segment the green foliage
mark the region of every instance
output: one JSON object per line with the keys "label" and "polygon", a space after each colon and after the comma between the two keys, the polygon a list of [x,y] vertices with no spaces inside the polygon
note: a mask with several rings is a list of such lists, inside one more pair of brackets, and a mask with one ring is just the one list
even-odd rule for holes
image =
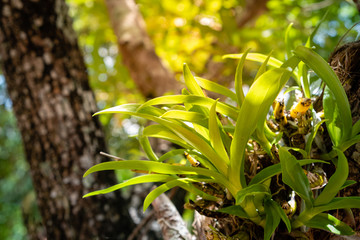
{"label": "green foliage", "polygon": [[[120,113],[144,118],[160,124],[146,127],[139,136],[149,160],[130,160],[102,163],[90,168],[85,175],[104,170],[129,169],[149,174],[134,178],[116,186],[90,193],[83,197],[110,192],[128,185],[155,181],[164,183],[148,194],[144,202],[144,212],[154,199],[162,193],[176,186],[180,187],[206,200],[220,203],[232,199],[233,206],[220,208],[219,212],[226,213],[250,220],[257,225],[264,227],[264,238],[269,240],[282,219],[289,231],[304,225],[327,230],[337,234],[353,234],[351,228],[324,211],[341,208],[358,207],[360,197],[336,198],[338,191],[353,182],[347,182],[348,172],[347,160],[342,151],[347,147],[360,139],[357,134],[354,138],[351,133],[357,132],[357,124],[352,131],[350,107],[346,95],[333,71],[321,57],[310,48],[299,46],[292,51],[294,55],[284,62],[259,54],[246,53],[239,55],[227,55],[226,58],[240,58],[235,77],[235,96],[222,87],[207,80],[193,77],[187,65],[182,65],[186,87],[181,95],[163,96],[148,101],[143,104],[127,104],[103,110],[95,114]],[[318,77],[327,84],[329,94],[333,96],[334,101],[324,101],[324,108],[338,109],[338,115],[317,122],[311,120],[312,113],[302,104],[296,103],[290,111],[296,111],[296,116],[286,116],[284,112],[273,114],[290,120],[278,123],[283,141],[278,138],[279,133],[273,132],[268,125],[270,120],[269,112],[274,101],[291,77],[295,77],[299,88],[303,90],[303,96],[313,96],[311,92],[305,93],[303,88],[312,89],[304,83],[306,79],[304,69],[313,70]],[[295,193],[305,204],[296,218],[291,217],[296,211],[284,212],[270,186],[271,178],[280,173],[285,188]],[[310,173],[319,177],[319,173],[306,171],[301,167],[310,163],[323,163],[333,155],[338,158],[332,160],[336,165],[336,171],[330,178],[328,183],[316,185],[317,189],[325,187],[317,197],[313,197]],[[334,154],[324,155],[324,160],[312,159],[311,151],[315,137],[320,134],[319,129],[324,122],[330,127]],[[273,163],[257,173],[251,173],[245,166],[249,161],[249,154],[254,151],[255,141]],[[244,63],[248,59],[263,62],[248,92],[244,94],[241,86]],[[178,145],[183,149],[172,150],[159,158],[151,151],[147,137],[159,137]],[[205,89],[220,93],[235,100],[236,105],[231,105],[220,100],[213,100],[205,95]],[[227,196],[220,196],[203,188],[197,188],[198,184],[210,184],[220,191],[228,192]],[[293,135],[308,136],[306,143],[297,147],[292,144]],[[161,162],[181,153],[185,155],[184,161],[176,162]],[[190,156],[187,152],[196,153],[200,165]],[[332,124],[340,129],[339,134],[331,129]],[[274,147],[279,149],[278,155],[273,149]],[[266,71],[267,64],[273,68]],[[303,159],[293,152],[301,153]]]}
{"label": "green foliage", "polygon": [[[250,24],[240,29],[236,25],[237,18],[242,15],[245,1],[228,0],[224,1],[213,0],[205,1],[156,1],[141,0],[137,1],[146,23],[148,32],[156,47],[156,51],[177,77],[181,79],[182,62],[187,62],[200,77],[209,72],[218,77],[211,81],[195,76],[196,83],[202,88],[222,95],[237,102],[237,95],[227,87],[232,80],[236,70],[233,61],[222,61],[220,55],[240,52],[250,48],[255,52],[267,53],[274,50],[266,66],[280,68],[284,61],[283,49],[287,49],[287,61],[291,56],[291,49],[306,41],[312,30],[323,17],[325,10],[315,0],[297,1],[288,1],[270,0],[267,5],[268,11]],[[69,8],[85,59],[92,86],[95,91],[100,109],[130,102],[142,102],[143,100],[122,63],[116,45],[116,40],[110,26],[104,1],[96,0],[67,0]],[[0,113],[1,187],[0,194],[1,204],[0,239],[20,239],[25,235],[21,220],[19,207],[21,198],[31,189],[28,171],[22,152],[19,134],[14,130],[15,120],[8,108],[1,108],[10,100],[1,92],[0,97]],[[326,18],[313,41],[318,53],[326,59],[340,38],[354,22],[359,21],[358,11],[347,1],[333,1]],[[137,159],[141,157],[137,140],[130,137],[135,131],[129,129],[137,129],[142,122],[138,118],[126,115],[102,115],[100,119],[104,125],[111,153],[127,159]],[[193,155],[199,154],[197,150],[191,150],[192,146],[172,131],[159,125],[144,127],[145,150],[148,146],[145,138],[152,137],[164,138],[182,147],[170,151],[159,157],[159,162],[176,162],[183,158],[183,154],[186,150]],[[204,112],[189,111],[185,107],[180,109],[170,109],[164,113],[164,118],[187,123],[191,122],[197,125],[197,129],[208,128],[209,118]],[[259,62],[265,64],[266,54],[249,53],[246,58],[245,68],[243,72],[243,82],[248,85],[264,73],[264,70],[253,71]],[[261,170],[247,185],[260,183],[280,173],[281,169],[280,164],[275,164]],[[343,151],[360,140],[360,121],[352,129],[351,138],[342,141],[338,148]],[[238,109],[219,101],[216,104],[216,111],[233,119],[238,118]],[[215,100],[202,99],[189,96],[187,100],[181,99],[176,103],[169,103],[173,106],[186,101],[188,106],[196,102],[209,110],[215,104]],[[231,124],[222,126],[217,120],[223,144],[228,153],[231,140],[223,131],[234,134],[234,128]],[[303,73],[295,69],[293,76],[299,90],[301,84],[300,77]],[[357,32],[352,30],[342,41],[346,42],[355,39]],[[200,154],[199,159],[211,169],[216,169],[209,161]],[[329,160],[337,156],[335,149],[322,158]],[[284,31],[291,21],[293,25],[286,32],[287,40],[282,42]],[[12,190],[17,186],[25,187],[18,196]],[[313,160],[299,160],[300,166],[318,161]],[[270,143],[279,142],[268,130],[266,136],[271,135]],[[211,63],[221,64],[220,70],[214,71]],[[119,173],[119,180],[125,180],[129,177]],[[224,155],[223,150],[217,150],[221,159]],[[213,148],[218,144],[208,142],[209,146]],[[336,120],[332,122],[333,126],[339,126]],[[311,150],[311,144],[308,144],[307,153]],[[310,89],[314,79],[310,78]],[[334,136],[333,141],[340,138]],[[164,107],[167,101],[164,97]],[[0,80],[0,87],[4,86]]]}

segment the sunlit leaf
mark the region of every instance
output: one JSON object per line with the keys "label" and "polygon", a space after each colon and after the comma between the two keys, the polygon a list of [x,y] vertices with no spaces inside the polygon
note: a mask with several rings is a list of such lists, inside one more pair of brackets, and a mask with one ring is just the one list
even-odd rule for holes
{"label": "sunlit leaf", "polygon": [[343,141],[347,140],[351,135],[351,131],[352,121],[350,107],[345,91],[342,86],[339,80],[334,72],[325,60],[311,49],[302,46],[298,46],[294,51],[294,54],[302,60],[307,65],[326,83],[328,87],[334,95],[339,110],[342,126],[343,137]]}
{"label": "sunlit leaf", "polygon": [[183,66],[183,72],[184,76],[185,84],[190,92],[192,94],[205,97],[205,95],[203,91],[196,81],[189,68],[185,63]]}
{"label": "sunlit leaf", "polygon": [[246,57],[250,50],[249,48],[242,56],[240,59],[240,60],[236,69],[235,78],[235,91],[237,98],[237,102],[239,106],[241,106],[244,100],[244,93],[242,88],[243,86],[243,69]]}
{"label": "sunlit leaf", "polygon": [[316,228],[331,232],[332,233],[339,235],[353,235],[355,232],[348,225],[329,214],[324,213],[320,213],[305,223],[305,225],[312,228]]}
{"label": "sunlit leaf", "polygon": [[[180,104],[189,103],[194,105],[198,105],[209,108],[210,109],[213,104],[215,100],[212,99],[199,96],[189,95],[175,95],[171,96],[165,96],[152,99],[143,104],[140,109],[148,106],[155,105],[159,105],[164,104],[162,105],[171,104]],[[230,105],[220,102],[219,102],[217,107],[217,111],[222,114],[228,116],[233,119],[236,119],[238,115],[238,109]]]}
{"label": "sunlit leaf", "polygon": [[272,53],[271,51],[270,53],[267,57],[266,59],[261,65],[258,71],[257,72],[256,76],[255,76],[254,80],[257,80],[262,74],[266,72],[266,68]]}
{"label": "sunlit leaf", "polygon": [[109,193],[127,186],[144,183],[151,182],[165,182],[176,179],[177,177],[167,175],[159,174],[150,174],[148,175],[144,175],[135,177],[128,180],[122,183],[118,184],[115,185],[105,189],[92,192],[87,194],[83,196],[83,198],[95,195],[104,194]]}
{"label": "sunlit leaf", "polygon": [[251,87],[240,110],[239,116],[237,120],[234,136],[231,146],[231,153],[229,178],[237,187],[241,188],[246,186],[244,174],[244,155],[247,142],[249,138],[259,123],[263,127],[268,110],[271,104],[285,83],[285,80],[282,81],[283,74],[290,73],[284,69],[273,69],[263,74]]}
{"label": "sunlit leaf", "polygon": [[224,96],[228,97],[234,101],[237,101],[237,97],[235,93],[229,89],[219,84],[209,80],[199,77],[195,77],[195,79],[197,82],[202,88],[212,92],[220,94]]}
{"label": "sunlit leaf", "polygon": [[211,144],[215,150],[223,160],[227,163],[229,163],[229,158],[224,145],[222,139],[219,128],[220,125],[217,117],[216,112],[217,101],[216,100],[210,110],[209,121],[209,132],[210,140]]}
{"label": "sunlit leaf", "polygon": [[144,136],[142,132],[143,132],[143,128],[142,127],[139,131],[139,135],[138,136],[139,142],[142,148],[146,154],[149,160],[154,161],[158,161],[158,157],[157,156],[153,150],[151,146],[150,142],[147,136]]}
{"label": "sunlit leaf", "polygon": [[[248,53],[246,57],[246,60],[248,60],[262,63],[266,60],[268,56],[263,54],[257,53]],[[273,57],[270,57],[268,64],[273,67],[280,68],[283,63],[283,62]],[[244,54],[226,54],[228,55],[224,55],[223,58],[241,59]]]}

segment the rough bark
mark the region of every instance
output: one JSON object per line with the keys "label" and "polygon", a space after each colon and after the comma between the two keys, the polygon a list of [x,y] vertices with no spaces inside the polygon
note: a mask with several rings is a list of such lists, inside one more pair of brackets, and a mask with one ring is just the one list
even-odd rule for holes
{"label": "rough bark", "polygon": [[176,92],[180,90],[180,85],[176,80],[174,76],[164,65],[156,53],[153,45],[145,29],[145,23],[140,13],[134,0],[105,0],[114,32],[117,37],[118,43],[124,64],[127,68],[140,91],[145,97],[150,98],[160,96],[167,92]]}
{"label": "rough bark", "polygon": [[90,191],[103,188],[116,183],[114,172],[90,176],[83,180],[82,175],[90,167],[106,159],[97,153],[106,150],[104,137],[98,118],[92,118],[92,114],[97,110],[93,93],[90,88],[82,55],[77,44],[77,40],[67,13],[67,6],[63,0],[40,1],[36,0],[0,0],[0,51],[1,61],[9,93],[22,137],[27,160],[31,169],[32,178],[37,197],[37,200],[48,239],[123,239],[130,232],[133,225],[126,210],[126,203],[117,192],[105,196],[82,199],[82,195]]}
{"label": "rough bark", "polygon": [[193,239],[187,228],[185,223],[174,205],[171,201],[165,194],[161,194],[160,196],[155,199],[152,203],[157,220],[161,227],[162,233],[164,240],[179,239],[189,240]]}

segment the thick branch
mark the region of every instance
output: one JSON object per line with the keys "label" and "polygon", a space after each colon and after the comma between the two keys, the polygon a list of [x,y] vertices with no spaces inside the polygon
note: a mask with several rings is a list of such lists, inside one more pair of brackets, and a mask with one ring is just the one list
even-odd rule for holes
{"label": "thick branch", "polygon": [[148,98],[160,96],[167,92],[177,92],[180,88],[180,84],[175,80],[174,76],[165,66],[157,55],[145,28],[145,23],[140,13],[134,0],[105,0],[114,32],[117,37],[119,46],[124,64],[128,69],[132,78],[144,96]]}

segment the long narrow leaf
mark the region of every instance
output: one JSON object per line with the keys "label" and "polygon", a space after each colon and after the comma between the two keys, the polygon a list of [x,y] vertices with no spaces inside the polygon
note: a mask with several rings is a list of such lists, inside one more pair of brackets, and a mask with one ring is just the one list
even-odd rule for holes
{"label": "long narrow leaf", "polygon": [[190,92],[192,94],[205,97],[205,95],[201,88],[196,81],[189,68],[187,65],[187,64],[184,63],[183,68],[183,72],[184,76],[185,84]]}
{"label": "long narrow leaf", "polygon": [[210,110],[209,121],[209,131],[210,141],[213,147],[220,157],[228,164],[229,162],[229,158],[224,145],[222,139],[219,128],[218,117],[217,119],[216,110],[217,102],[216,100]]}
{"label": "long narrow leaf", "polygon": [[183,147],[186,148],[192,148],[192,146],[190,145],[170,130],[160,125],[149,125],[144,129],[143,133],[145,136],[159,138],[167,140],[173,143]]}
{"label": "long narrow leaf", "polygon": [[[263,182],[268,179],[276,175],[281,173],[281,165],[279,164],[275,164],[265,168],[255,175],[253,179],[250,181],[249,185],[251,185]],[[299,165],[302,166],[313,163],[323,163],[328,164],[328,162],[320,160],[312,159],[305,159],[297,161],[301,164]]]}
{"label": "long narrow leaf", "polygon": [[263,63],[261,65],[254,79],[255,80],[257,80],[262,74],[266,72],[266,67],[268,63],[272,53],[271,51],[270,53]]}
{"label": "long narrow leaf", "polygon": [[[124,113],[146,118],[153,121],[157,122],[170,130],[174,133],[184,141],[191,146],[204,154],[218,170],[225,176],[227,176],[228,166],[224,160],[220,157],[210,145],[210,143],[200,135],[192,129],[175,121],[171,121],[148,114],[148,111],[154,112],[154,107],[144,104],[140,107],[131,105],[123,105],[101,111],[96,114],[111,113]],[[198,97],[197,95],[192,97]],[[186,97],[191,97],[189,96],[183,96]],[[151,100],[147,102],[148,104]],[[219,103],[219,108],[221,106]],[[205,98],[199,97],[205,99]]]}
{"label": "long narrow leaf", "polygon": [[346,94],[339,80],[334,72],[325,60],[311,49],[301,46],[299,46],[294,50],[294,54],[307,64],[327,85],[333,93],[339,108],[341,120],[344,127],[345,128],[341,130],[344,132],[344,139],[342,140],[347,140],[351,135],[351,128],[348,126],[352,126],[352,121],[350,107]]}
{"label": "long narrow leaf", "polygon": [[322,123],[326,121],[326,120],[326,119],[319,122],[314,126],[313,130],[308,138],[306,142],[305,150],[307,154],[307,157],[310,157],[310,153],[312,145],[313,142],[318,131],[318,130]]}
{"label": "long narrow leaf", "polygon": [[159,158],[159,162],[163,162],[173,157],[180,155],[184,155],[185,149],[175,149],[171,150],[167,152],[163,155],[160,157]]}
{"label": "long narrow leaf", "polygon": [[118,184],[115,185],[108,188],[92,192],[87,194],[83,196],[83,198],[96,195],[109,193],[125,187],[137,184],[145,183],[150,182],[166,182],[172,180],[177,179],[177,177],[167,175],[159,174],[151,174],[147,175],[144,175],[135,177],[128,180],[122,183]]}
{"label": "long narrow leaf", "polygon": [[359,133],[360,133],[360,120],[359,120],[353,125],[352,132],[351,136],[354,137]]}
{"label": "long narrow leaf", "polygon": [[332,233],[339,235],[353,235],[355,232],[348,225],[329,214],[324,213],[320,213],[305,223],[305,225],[312,228],[316,228],[331,232]]}
{"label": "long narrow leaf", "polygon": [[337,167],[335,172],[330,178],[327,184],[323,190],[320,194],[315,200],[314,205],[315,203],[315,206],[323,205],[329,203],[337,194],[344,184],[348,177],[349,169],[348,162],[346,157],[340,150],[336,149],[335,150],[337,151],[338,155],[338,160]]}
{"label": "long narrow leaf", "polygon": [[248,139],[255,130],[257,124],[262,123],[262,127],[271,104],[285,83],[285,81],[281,82],[282,77],[284,73],[290,73],[284,69],[274,69],[269,71],[268,71],[259,78],[251,87],[240,110],[239,116],[237,120],[234,136],[231,146],[230,153],[230,164],[231,166],[229,174],[229,179],[240,189],[246,186],[244,172],[244,157],[245,149]]}
{"label": "long narrow leaf", "polygon": [[[148,101],[139,107],[139,109],[145,108],[145,107],[153,105],[177,104],[181,104],[188,103],[195,105],[199,105],[207,108],[210,109],[213,104],[215,100],[208,98],[199,96],[191,95],[171,95],[169,96],[165,96],[152,99]],[[217,107],[217,111],[222,114],[227,116],[233,119],[237,119],[238,113],[238,109],[230,105],[223,103],[219,102]]]}
{"label": "long narrow leaf", "polygon": [[171,181],[170,181],[161,185],[153,190],[148,194],[144,200],[143,205],[143,212],[145,212],[151,203],[159,196],[170,189],[180,185],[183,185],[184,183],[183,181],[176,179]]}
{"label": "long narrow leaf", "polygon": [[166,112],[160,117],[164,118],[168,118],[195,123],[202,126],[207,127],[207,121],[208,117],[202,113],[194,112],[179,110],[170,110]]}
{"label": "long narrow leaf", "polygon": [[[341,113],[335,97],[331,90],[326,86],[324,91],[323,100],[323,105],[325,118],[329,121],[326,122],[327,129],[331,139],[334,145],[338,147],[342,142],[343,134],[343,130],[345,127],[343,124],[341,117]],[[350,126],[347,127],[350,128]]]}
{"label": "long narrow leaf", "polygon": [[237,98],[237,102],[240,108],[244,100],[244,93],[242,87],[243,82],[242,80],[243,68],[246,58],[247,54],[249,53],[250,49],[248,49],[242,56],[240,59],[240,60],[236,69],[235,78],[235,90]]}
{"label": "long narrow leaf", "polygon": [[138,137],[139,141],[140,144],[147,156],[149,160],[153,161],[157,161],[159,160],[157,156],[153,150],[149,140],[148,137],[143,135],[143,128],[144,127],[140,128]]}
{"label": "long narrow leaf", "polygon": [[[269,56],[263,55],[265,54],[253,53],[248,53],[246,59],[247,60],[263,63],[267,58]],[[277,68],[282,67],[280,66],[284,63],[283,62],[273,57],[271,57],[268,63],[271,66]],[[241,59],[244,54],[228,54],[223,56],[224,59],[228,58],[237,59]]]}
{"label": "long narrow leaf", "polygon": [[280,217],[277,211],[273,205],[271,199],[269,199],[264,201],[264,206],[266,214],[266,222],[264,230],[264,240],[269,240],[271,237],[273,233],[274,233],[280,222]]}
{"label": "long narrow leaf", "polygon": [[234,193],[234,189],[233,184],[228,181],[224,176],[217,172],[213,171],[203,168],[190,167],[184,166],[177,166],[165,163],[149,161],[133,160],[127,161],[105,162],[96,165],[92,167],[85,172],[84,177],[92,173],[100,171],[109,170],[132,169],[137,170],[141,170],[150,172],[154,172],[162,174],[182,174],[201,175],[209,177],[215,179],[219,183],[220,183],[224,186],[228,187],[231,192]]}
{"label": "long narrow leaf", "polygon": [[233,101],[237,101],[237,97],[235,93],[229,89],[219,84],[209,80],[199,77],[195,77],[195,79],[197,82],[202,88],[212,92],[220,94],[229,98],[233,100]]}
{"label": "long narrow leaf", "polygon": [[279,150],[280,161],[282,172],[282,176],[283,182],[292,188],[306,203],[307,207],[311,207],[313,202],[312,193],[310,187],[309,181],[306,176],[297,159],[292,155],[288,151],[281,147]]}

